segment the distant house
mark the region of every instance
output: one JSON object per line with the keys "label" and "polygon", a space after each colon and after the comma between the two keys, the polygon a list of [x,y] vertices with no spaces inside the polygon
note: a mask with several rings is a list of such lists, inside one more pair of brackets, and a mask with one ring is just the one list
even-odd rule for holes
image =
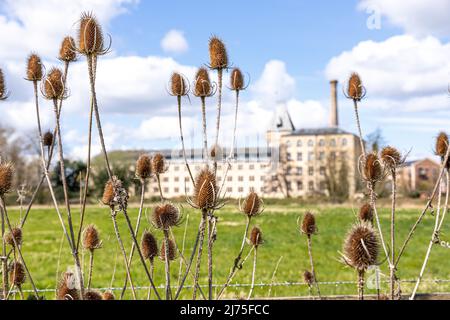
{"label": "distant house", "polygon": [[430,192],[432,187],[436,182],[438,178],[440,169],[440,165],[436,162],[428,158],[412,161],[407,162],[399,169],[398,176],[398,181],[399,187],[406,192]]}

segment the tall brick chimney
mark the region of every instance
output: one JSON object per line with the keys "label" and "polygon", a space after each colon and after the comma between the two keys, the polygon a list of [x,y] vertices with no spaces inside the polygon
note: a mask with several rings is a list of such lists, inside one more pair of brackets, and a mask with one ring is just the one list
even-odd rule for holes
{"label": "tall brick chimney", "polygon": [[337,80],[332,80],[331,82],[330,80],[331,90],[331,98],[330,119],[330,127],[338,128],[339,124],[338,107],[337,88],[338,82]]}

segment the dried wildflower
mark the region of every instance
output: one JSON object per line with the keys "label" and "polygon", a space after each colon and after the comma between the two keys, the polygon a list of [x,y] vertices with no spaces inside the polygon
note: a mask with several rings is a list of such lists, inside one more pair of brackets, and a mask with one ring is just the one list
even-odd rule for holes
{"label": "dried wildflower", "polygon": [[102,244],[102,242],[100,239],[98,231],[94,225],[90,225],[85,228],[83,235],[83,247],[88,250],[92,251],[101,248]]}
{"label": "dried wildflower", "polygon": [[175,73],[172,74],[171,79],[171,94],[178,97],[185,96],[188,94],[188,89],[186,85],[186,82],[184,78],[181,74],[175,72]]}
{"label": "dried wildflower", "polygon": [[43,76],[43,66],[41,60],[41,59],[38,55],[33,53],[28,57],[27,64],[27,80],[32,81],[41,81]]}
{"label": "dried wildflower", "polygon": [[86,292],[84,297],[86,301],[87,300],[103,300],[102,294],[98,292],[93,290],[90,290]]}
{"label": "dried wildflower", "polygon": [[22,263],[21,263],[17,261],[12,264],[9,276],[10,276],[10,282],[14,284],[15,286],[20,287],[25,283],[26,277],[25,269]]}
{"label": "dried wildflower", "polygon": [[304,271],[303,275],[304,281],[307,285],[311,287],[313,285],[314,281],[314,275],[309,271]]}
{"label": "dried wildflower", "polygon": [[102,300],[115,300],[115,297],[113,293],[109,291],[105,292],[104,292],[102,296]]}
{"label": "dried wildflower", "polygon": [[370,204],[366,203],[360,209],[359,213],[359,217],[360,221],[365,222],[371,223],[373,222],[373,218],[374,216],[372,207]]}
{"label": "dried wildflower", "polygon": [[[168,253],[169,261],[172,261],[176,259],[176,250],[174,241],[171,239],[169,239],[168,242],[169,246],[168,247]],[[165,241],[163,241],[161,246],[160,257],[161,260],[163,261],[167,260],[164,258],[166,257],[165,252]]]}
{"label": "dried wildflower", "polygon": [[209,45],[210,65],[211,69],[224,69],[228,67],[228,57],[225,45],[224,44],[218,37],[214,36],[209,40]]}
{"label": "dried wildflower", "polygon": [[209,209],[215,207],[217,200],[218,192],[218,188],[216,182],[216,178],[213,172],[207,167],[198,174],[195,182],[194,195],[194,203],[197,208],[202,209]]}
{"label": "dried wildflower", "polygon": [[368,267],[377,263],[377,258],[379,251],[379,242],[376,233],[370,225],[366,223],[361,223],[352,227],[345,241],[343,250],[345,255],[343,256],[345,263],[358,270],[366,270]]}
{"label": "dried wildflower", "polygon": [[152,166],[151,168],[153,172],[154,173],[160,175],[158,174],[163,174],[166,170],[166,162],[164,156],[160,153],[158,153],[154,155],[152,159]]}
{"label": "dried wildflower", "polygon": [[46,147],[51,147],[53,145],[54,137],[52,132],[48,131],[43,135],[43,145]]}
{"label": "dried wildflower", "polygon": [[436,140],[436,148],[435,153],[443,159],[446,155],[448,149],[449,143],[449,139],[446,133],[444,132],[440,132]]}
{"label": "dried wildflower", "polygon": [[195,88],[194,95],[198,97],[206,97],[211,95],[212,93],[212,87],[208,73],[208,71],[204,68],[200,68],[197,72],[196,76],[195,77]]}
{"label": "dried wildflower", "polygon": [[77,57],[76,52],[76,47],[75,42],[73,38],[69,36],[68,36],[63,39],[60,49],[59,58],[62,61],[67,62],[71,62],[75,61]]}
{"label": "dried wildflower", "polygon": [[368,181],[372,182],[373,183],[380,180],[383,176],[383,170],[380,162],[377,155],[375,153],[371,153],[366,156],[363,170],[364,178]]}
{"label": "dried wildflower", "polygon": [[303,218],[302,224],[301,227],[301,231],[305,234],[309,236],[314,234],[317,232],[317,228],[315,220],[315,216],[310,212],[306,212]]}
{"label": "dried wildflower", "polygon": [[263,209],[263,203],[261,199],[256,192],[252,191],[251,191],[246,198],[243,203],[241,210],[244,213],[249,217],[253,217],[257,216],[262,213]]}
{"label": "dried wildflower", "polygon": [[103,54],[105,50],[104,47],[104,39],[102,29],[100,25],[95,17],[92,13],[88,13],[84,12],[81,17],[78,34],[78,49],[82,54],[87,55],[92,55]]}
{"label": "dried wildflower", "polygon": [[13,167],[12,163],[6,162],[8,163],[0,163],[0,196],[2,196],[11,191],[14,171],[14,167]]}
{"label": "dried wildflower", "polygon": [[263,243],[262,232],[260,228],[255,226],[251,231],[250,236],[250,242],[252,246],[258,247],[259,245]]}
{"label": "dried wildflower", "polygon": [[153,260],[158,254],[158,247],[157,242],[155,238],[152,233],[145,231],[142,237],[141,244],[141,250],[143,255],[145,259]]}
{"label": "dried wildflower", "polygon": [[364,90],[360,77],[357,73],[352,73],[349,79],[348,84],[348,89],[347,93],[348,97],[356,101],[360,101],[363,98],[364,94]]}
{"label": "dried wildflower", "polygon": [[387,168],[393,169],[397,167],[401,164],[402,160],[400,152],[395,148],[388,146],[384,148],[383,148],[381,152],[381,159]]}
{"label": "dried wildflower", "polygon": [[7,90],[5,81],[4,76],[2,69],[0,69],[0,100],[6,100],[8,96],[8,90]]}
{"label": "dried wildflower", "polygon": [[106,205],[113,206],[114,198],[114,186],[112,181],[110,179],[105,185],[102,199],[102,203]]}
{"label": "dried wildflower", "polygon": [[76,279],[75,275],[74,274],[70,272],[65,272],[67,273],[64,273],[60,281],[59,282],[57,290],[57,299],[60,300],[79,300],[80,298],[79,292],[75,285]]}
{"label": "dried wildflower", "polygon": [[168,203],[157,205],[154,209],[152,217],[152,221],[154,226],[159,229],[166,230],[170,229],[171,227],[178,226],[181,220],[181,216],[180,212],[178,208],[172,204]]}
{"label": "dried wildflower", "polygon": [[152,160],[150,156],[143,154],[138,159],[136,163],[136,176],[141,179],[144,180],[152,176]]}
{"label": "dried wildflower", "polygon": [[231,85],[231,89],[235,91],[239,91],[244,90],[244,78],[242,73],[240,69],[238,68],[234,68],[231,73],[230,81]]}
{"label": "dried wildflower", "polygon": [[102,199],[103,204],[110,206],[112,208],[118,207],[117,209],[121,211],[126,210],[128,203],[128,198],[129,198],[127,190],[123,186],[123,182],[114,175],[111,180],[108,181],[105,185],[104,191]]}
{"label": "dried wildflower", "polygon": [[22,229],[17,227],[12,229],[12,232],[9,232],[5,234],[5,242],[9,245],[13,246],[14,247],[15,245],[14,238],[15,240],[19,246],[22,244]]}
{"label": "dried wildflower", "polygon": [[44,97],[50,100],[59,99],[64,98],[65,94],[65,88],[63,78],[63,74],[61,70],[55,67],[50,70],[44,81],[43,90]]}

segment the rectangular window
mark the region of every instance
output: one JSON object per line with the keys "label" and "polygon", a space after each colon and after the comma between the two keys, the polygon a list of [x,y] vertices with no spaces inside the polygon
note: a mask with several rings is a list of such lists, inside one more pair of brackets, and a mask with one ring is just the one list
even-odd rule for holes
{"label": "rectangular window", "polygon": [[314,152],[309,152],[308,155],[308,161],[313,161],[314,159]]}
{"label": "rectangular window", "polygon": [[302,181],[298,181],[297,184],[297,190],[301,191],[302,189],[303,191],[303,182]]}
{"label": "rectangular window", "polygon": [[255,168],[255,166],[254,165],[250,165],[249,168],[249,170],[254,170]]}
{"label": "rectangular window", "polygon": [[308,183],[308,187],[309,191],[314,191],[314,183],[315,182],[311,181]]}
{"label": "rectangular window", "polygon": [[297,169],[297,173],[299,176],[303,175],[303,168],[302,167],[298,167]]}
{"label": "rectangular window", "polygon": [[297,154],[297,161],[303,161],[302,153],[300,152],[298,153]]}
{"label": "rectangular window", "polygon": [[324,160],[325,158],[325,153],[324,152],[320,152],[319,155],[319,160]]}
{"label": "rectangular window", "polygon": [[308,172],[309,176],[313,176],[314,174],[314,168],[313,167],[309,167],[308,170]]}
{"label": "rectangular window", "polygon": [[320,175],[324,176],[326,171],[326,168],[324,167],[320,167]]}
{"label": "rectangular window", "polygon": [[243,176],[239,176],[238,179],[239,182],[243,182],[244,181],[244,177]]}
{"label": "rectangular window", "polygon": [[249,181],[254,182],[255,181],[255,177],[254,176],[250,176],[249,179]]}
{"label": "rectangular window", "polygon": [[228,182],[232,182],[233,180],[232,176],[228,176],[227,179]]}

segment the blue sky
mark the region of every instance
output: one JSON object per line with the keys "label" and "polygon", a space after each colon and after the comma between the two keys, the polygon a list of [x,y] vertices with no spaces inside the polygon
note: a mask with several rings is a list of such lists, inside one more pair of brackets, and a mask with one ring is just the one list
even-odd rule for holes
{"label": "blue sky", "polygon": [[[287,106],[297,127],[325,126],[328,122],[329,96],[329,80],[336,78],[343,83],[351,71],[360,72],[369,95],[361,104],[363,128],[366,133],[381,128],[387,141],[405,151],[412,148],[411,157],[431,156],[434,135],[450,126],[450,99],[446,91],[449,82],[450,60],[450,24],[445,14],[450,12],[450,3],[446,0],[435,0],[432,7],[425,0],[293,1],[229,1],[225,2],[197,1],[77,0],[66,3],[53,0],[32,1],[22,0],[2,0],[0,4],[0,32],[5,35],[0,51],[0,62],[13,93],[1,121],[25,133],[35,132],[35,119],[32,110],[32,95],[29,84],[23,81],[23,65],[29,51],[37,51],[48,66],[58,64],[55,58],[62,36],[75,33],[77,20],[81,11],[93,10],[113,40],[113,51],[99,61],[98,92],[109,149],[126,149],[176,147],[178,143],[175,101],[167,95],[165,88],[172,71],[179,71],[192,79],[196,67],[208,62],[207,41],[212,34],[220,36],[226,43],[232,63],[251,75],[251,85],[243,95],[238,130],[241,143],[256,143],[256,133],[263,136],[271,115],[280,103]],[[67,101],[63,117],[65,140],[69,146],[67,152],[74,157],[84,158],[86,143],[87,106],[88,101],[85,62],[82,58],[71,69],[69,80],[71,96]],[[184,100],[184,121],[188,136],[195,135],[193,143],[197,143],[199,125],[198,101],[192,97],[190,102]],[[351,104],[340,94],[340,122],[344,129],[355,132],[354,117]],[[232,97],[228,92],[225,97],[222,141],[227,141],[232,125]],[[43,110],[44,127],[52,127],[53,119],[52,112]],[[213,121],[215,100],[209,103],[209,120]],[[379,28],[368,28],[368,19],[379,23]],[[162,44],[165,39],[172,45],[169,49]]]}

